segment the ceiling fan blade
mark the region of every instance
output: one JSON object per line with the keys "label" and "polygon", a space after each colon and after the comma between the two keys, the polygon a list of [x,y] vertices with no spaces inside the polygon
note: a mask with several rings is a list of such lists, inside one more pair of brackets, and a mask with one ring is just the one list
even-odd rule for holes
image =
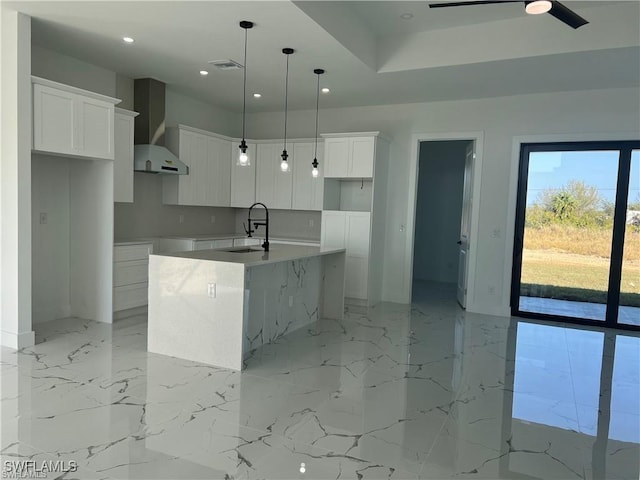
{"label": "ceiling fan blade", "polygon": [[564,5],[557,1],[552,0],[552,5],[551,9],[548,13],[556,18],[561,21],[575,29],[576,29],[588,23],[589,22],[574,12]]}
{"label": "ceiling fan blade", "polygon": [[498,4],[507,3],[522,3],[524,0],[470,0],[472,1],[457,2],[437,3],[433,3],[429,4],[429,8],[437,8],[452,7],[472,5]]}

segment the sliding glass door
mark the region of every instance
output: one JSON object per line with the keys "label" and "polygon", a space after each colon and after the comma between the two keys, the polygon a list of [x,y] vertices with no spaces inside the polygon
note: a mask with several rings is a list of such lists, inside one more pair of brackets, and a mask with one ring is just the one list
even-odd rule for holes
{"label": "sliding glass door", "polygon": [[632,328],[640,325],[640,142],[589,142],[585,143],[540,144],[523,144],[521,153],[511,302],[513,315],[622,326]]}

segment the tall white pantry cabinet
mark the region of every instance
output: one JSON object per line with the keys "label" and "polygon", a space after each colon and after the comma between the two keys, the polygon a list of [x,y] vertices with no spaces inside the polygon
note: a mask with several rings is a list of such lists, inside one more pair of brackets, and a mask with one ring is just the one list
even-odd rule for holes
{"label": "tall white pantry cabinet", "polygon": [[67,316],[74,316],[110,323],[113,317],[112,312],[114,166],[115,147],[114,132],[115,106],[120,100],[42,78],[32,76],[33,95],[32,198],[32,289],[33,322],[41,322]]}
{"label": "tall white pantry cabinet", "polygon": [[323,134],[324,140],[324,194],[321,231],[321,246],[328,248],[346,248],[346,272],[345,295],[351,302],[372,305],[381,300],[383,268],[382,262],[384,247],[386,204],[386,190],[389,156],[389,143],[377,131],[339,134]]}

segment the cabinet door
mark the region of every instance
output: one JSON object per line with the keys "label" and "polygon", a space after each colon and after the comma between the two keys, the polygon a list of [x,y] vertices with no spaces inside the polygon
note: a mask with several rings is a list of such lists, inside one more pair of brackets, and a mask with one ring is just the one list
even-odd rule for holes
{"label": "cabinet door", "polygon": [[349,166],[348,176],[353,177],[361,177],[368,178],[373,177],[373,167],[375,155],[375,137],[355,137],[350,139]]}
{"label": "cabinet door", "polygon": [[201,206],[205,205],[208,185],[209,183],[209,174],[207,158],[207,137],[191,132],[180,130],[180,158],[185,164],[189,166],[189,175],[178,175],[178,205],[194,205]]}
{"label": "cabinet door", "polygon": [[258,147],[256,173],[256,201],[263,203],[270,209],[291,209],[292,185],[292,171],[282,172],[280,168],[282,144],[259,144]]}
{"label": "cabinet door", "polygon": [[305,210],[322,210],[324,188],[323,163],[323,149],[322,145],[318,145],[318,157],[320,158],[318,167],[319,173],[318,177],[313,177],[311,173],[314,154],[315,144],[311,142],[309,143],[296,143],[293,148],[293,154],[291,159],[293,172],[292,201],[292,209]]}
{"label": "cabinet door", "polygon": [[210,198],[210,193],[213,189],[212,170],[207,154],[207,137],[196,133],[193,138],[192,163],[194,172],[189,171],[189,176],[194,177],[191,179],[192,199],[192,205],[207,206]]}
{"label": "cabinet door", "polygon": [[339,178],[348,176],[349,138],[326,138],[324,144],[325,157],[324,174],[324,178],[337,177]]}
{"label": "cabinet door", "polygon": [[231,154],[231,142],[226,140],[211,137],[208,138],[207,153],[211,184],[208,189],[207,205],[226,207],[230,206],[231,184],[231,164],[229,161]]}
{"label": "cabinet door", "polygon": [[194,139],[195,135],[194,133],[181,130],[179,133],[179,159],[189,167],[189,175],[178,175],[178,205],[193,205],[193,200],[192,180],[194,177],[194,173],[193,169],[194,165],[193,159],[194,155],[195,142]]}
{"label": "cabinet door", "polygon": [[256,194],[255,195],[256,183],[256,156],[257,150],[255,144],[248,144],[248,152],[250,161],[250,165],[246,166],[241,166],[237,165],[237,159],[239,152],[238,143],[232,143],[231,148],[230,169],[231,167],[231,207],[248,208],[255,202]]}
{"label": "cabinet door", "polygon": [[110,103],[95,99],[76,96],[77,100],[78,116],[78,148],[81,155],[95,158],[114,159],[114,137],[113,133],[114,117],[114,106]]}
{"label": "cabinet door", "polygon": [[321,248],[346,248],[346,216],[345,212],[337,211],[322,211],[321,230]]}
{"label": "cabinet door", "polygon": [[116,113],[114,121],[114,202],[133,202],[133,181],[134,177],[133,170],[133,161],[134,141],[133,137],[134,131],[134,118],[130,116]]}
{"label": "cabinet door", "polygon": [[370,212],[346,212],[346,243],[347,255],[356,255],[368,257],[369,253],[370,233]]}
{"label": "cabinet door", "polygon": [[359,299],[367,299],[368,287],[368,259],[364,257],[355,256],[347,256],[345,264],[345,296],[347,297]]}
{"label": "cabinet door", "polygon": [[36,84],[33,86],[34,92],[33,100],[34,128],[33,148],[36,150],[59,153],[77,154],[76,145],[76,122],[75,95],[71,93]]}

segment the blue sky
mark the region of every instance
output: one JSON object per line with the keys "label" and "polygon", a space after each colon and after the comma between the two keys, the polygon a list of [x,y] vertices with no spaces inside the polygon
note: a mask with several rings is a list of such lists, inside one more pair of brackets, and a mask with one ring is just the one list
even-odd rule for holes
{"label": "blue sky", "polygon": [[[570,152],[532,152],[530,156],[527,198],[527,205],[535,203],[539,192],[549,188],[559,189],[571,180],[578,180],[597,188],[602,198],[612,201],[615,199],[615,192],[618,170],[618,151],[572,151]],[[629,198],[631,202],[640,201],[640,150],[633,150],[632,160]]]}

